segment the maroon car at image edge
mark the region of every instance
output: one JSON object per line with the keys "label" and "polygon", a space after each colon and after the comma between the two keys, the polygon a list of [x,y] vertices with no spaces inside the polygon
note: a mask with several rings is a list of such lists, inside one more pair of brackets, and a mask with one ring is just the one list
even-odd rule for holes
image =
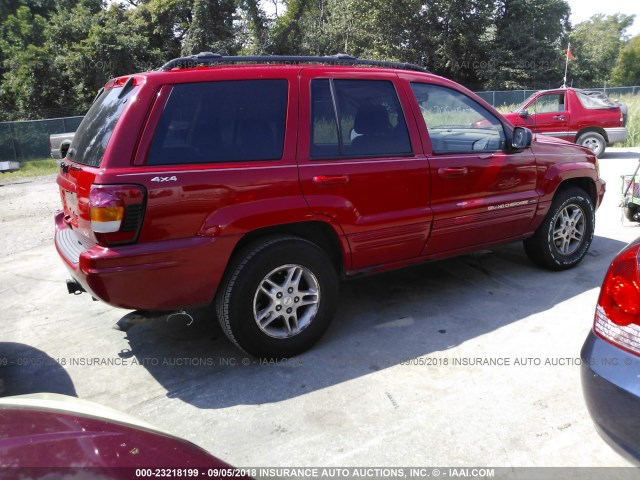
{"label": "maroon car at image edge", "polygon": [[42,393],[0,398],[0,478],[8,480],[28,479],[32,480],[65,478],[113,480],[156,477],[173,478],[228,478],[227,472],[235,472],[240,478],[251,479],[240,469],[235,469],[193,444],[128,415],[92,402],[61,394]]}
{"label": "maroon car at image edge", "polygon": [[227,337],[237,346],[256,356],[289,357],[310,348],[327,329],[337,307],[339,279],[373,273],[520,240],[532,262],[554,271],[574,267],[585,257],[593,237],[596,211],[606,190],[591,150],[515,126],[475,94],[455,83],[414,65],[357,59],[343,55],[327,57],[227,57],[206,53],[172,60],[158,70],[111,79],[100,92],[77,131],[57,177],[63,208],[55,217],[57,250],[72,277],[68,282],[69,293],[85,292],[117,308],[167,312],[211,304]]}

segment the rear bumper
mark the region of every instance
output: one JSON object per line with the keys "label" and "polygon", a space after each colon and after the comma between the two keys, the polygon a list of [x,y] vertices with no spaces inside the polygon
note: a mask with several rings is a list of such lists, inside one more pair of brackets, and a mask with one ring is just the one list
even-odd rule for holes
{"label": "rear bumper", "polygon": [[106,248],[84,239],[63,222],[63,213],[59,212],[55,218],[55,245],[72,277],[91,295],[115,307],[140,310],[170,310],[209,304],[213,298],[237,239],[229,237],[196,237]]}
{"label": "rear bumper", "polygon": [[619,453],[636,465],[640,465],[640,417],[638,413],[640,409],[640,357],[625,352],[598,337],[591,331],[584,344],[581,354],[582,363],[581,372],[583,392],[588,409],[598,431],[605,441]]}
{"label": "rear bumper", "polygon": [[608,138],[608,143],[611,144],[623,142],[627,140],[628,134],[626,127],[617,127],[615,128],[605,128]]}

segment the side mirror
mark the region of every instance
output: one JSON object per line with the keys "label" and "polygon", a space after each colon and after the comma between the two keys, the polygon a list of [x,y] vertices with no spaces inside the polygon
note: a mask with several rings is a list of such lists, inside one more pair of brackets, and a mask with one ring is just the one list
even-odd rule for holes
{"label": "side mirror", "polygon": [[524,109],[518,112],[518,116],[522,118],[526,118],[530,115],[529,114],[527,109]]}
{"label": "side mirror", "polygon": [[523,149],[530,147],[533,138],[532,133],[528,128],[520,127],[515,127],[513,134],[511,143],[511,147],[518,150]]}

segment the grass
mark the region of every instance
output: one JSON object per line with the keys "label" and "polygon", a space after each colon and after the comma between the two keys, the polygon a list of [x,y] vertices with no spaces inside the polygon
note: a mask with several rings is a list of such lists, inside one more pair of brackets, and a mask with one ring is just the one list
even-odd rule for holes
{"label": "grass", "polygon": [[49,159],[27,161],[20,163],[20,169],[14,172],[0,173],[0,181],[4,181],[48,175],[57,173],[60,167],[57,163],[57,160],[49,158]]}
{"label": "grass", "polygon": [[640,95],[626,95],[615,99],[625,103],[628,107],[628,117],[627,122],[628,138],[626,142],[617,145],[615,146],[628,147],[640,147]]}

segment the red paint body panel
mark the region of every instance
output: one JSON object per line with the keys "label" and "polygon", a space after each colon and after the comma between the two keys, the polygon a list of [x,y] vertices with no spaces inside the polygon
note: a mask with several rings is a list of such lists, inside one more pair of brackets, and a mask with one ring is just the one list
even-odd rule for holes
{"label": "red paint body panel", "polygon": [[[58,175],[63,211],[56,216],[56,246],[72,276],[92,295],[114,306],[134,309],[167,310],[210,304],[236,248],[247,237],[309,229],[309,240],[318,233],[311,225],[324,224],[331,237],[320,244],[337,244],[344,275],[384,270],[530,236],[542,220],[560,182],[580,178],[596,193],[593,203],[600,204],[605,184],[598,176],[596,160],[587,149],[539,137],[530,148],[519,151],[477,152],[444,155],[434,153],[422,114],[410,82],[435,84],[460,92],[490,111],[510,134],[514,127],[482,99],[451,81],[429,74],[387,69],[317,66],[267,66],[210,67],[135,75],[136,85],[97,167],[72,163]],[[257,79],[285,79],[288,87],[283,151],[281,159],[192,164],[147,165],[153,138],[175,84]],[[315,79],[385,80],[392,84],[406,122],[412,152],[402,156],[361,157],[318,160],[310,158],[310,81]],[[99,245],[91,229],[89,191],[92,185],[140,185],[146,194],[136,243],[118,246]]]}
{"label": "red paint body panel", "polygon": [[97,404],[57,394],[39,394],[3,398],[0,407],[0,464],[2,468],[2,479],[77,477],[83,478],[126,479],[137,477],[135,469],[175,469],[173,474],[168,470],[162,475],[172,478],[187,476],[184,469],[198,468],[201,475],[209,473],[208,478],[222,478],[215,474],[214,469],[232,469],[232,467],[194,444],[156,429],[133,418]]}

